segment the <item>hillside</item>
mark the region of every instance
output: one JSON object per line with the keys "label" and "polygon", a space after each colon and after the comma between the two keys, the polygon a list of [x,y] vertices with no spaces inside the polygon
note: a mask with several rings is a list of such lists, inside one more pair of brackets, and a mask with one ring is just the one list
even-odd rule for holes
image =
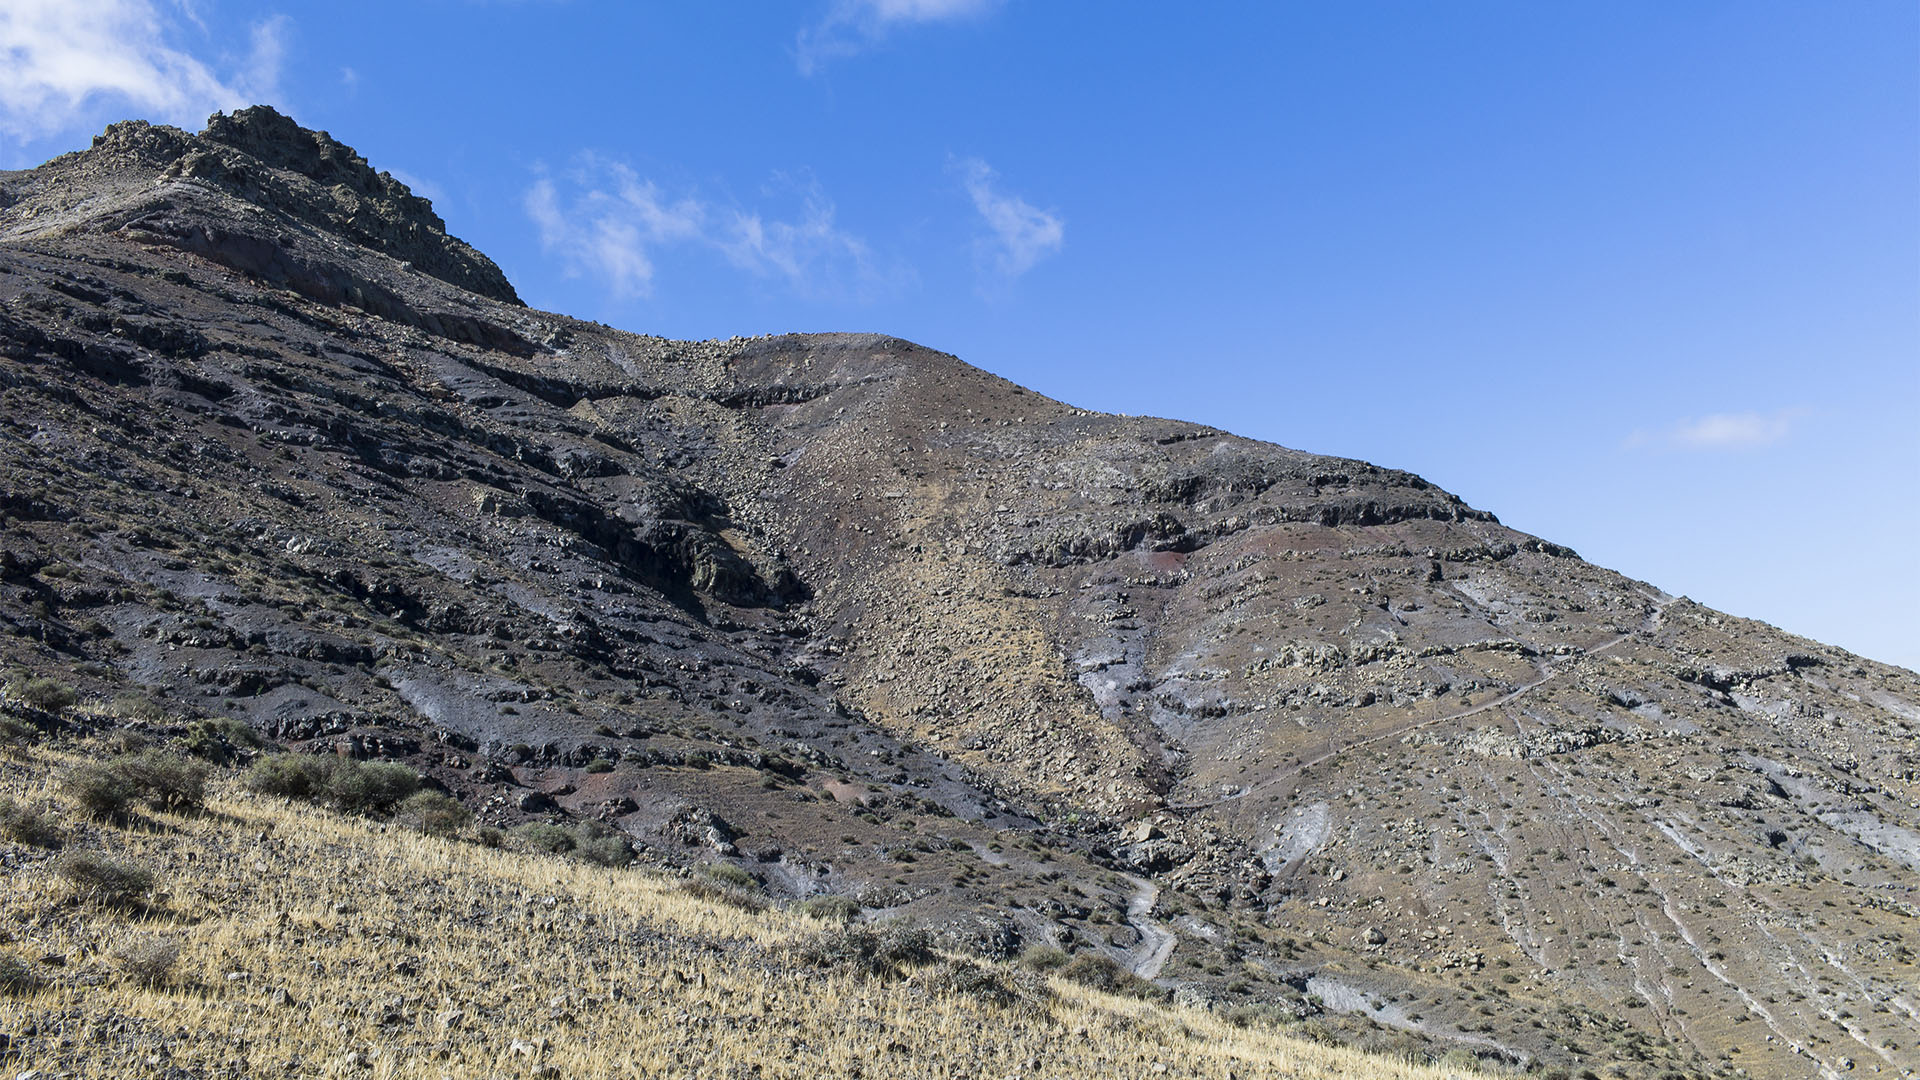
{"label": "hillside", "polygon": [[492,262],[450,236],[428,206],[332,138],[256,108],[214,120],[202,135],[132,123],[113,126],[89,149],[0,180],[0,662],[60,681],[154,733],[230,718],[301,752],[404,761],[496,825],[589,818],[614,825],[657,868],[728,862],[788,899],[830,894],[937,929],[949,944],[1003,960],[1035,944],[1109,957],[1194,1002],[1281,1007],[1351,1039],[1394,1029],[1435,1057],[1462,1048],[1496,1064],[1787,1077],[1920,1066],[1913,937],[1920,912],[1920,679],[1592,566],[1406,473],[1296,451],[1177,421],[1090,414],[913,343],[863,334],[672,342],[525,308]]}
{"label": "hillside", "polygon": [[[0,967],[0,1052],[11,1075],[489,1077],[776,1076],[1325,1077],[1435,1080],[1460,1074],[1305,1041],[1262,1022],[1089,989],[1069,979],[909,949],[867,973],[819,946],[845,944],[838,924],[741,900],[718,902],[694,880],[477,847],[231,790],[217,790],[203,815],[140,814],[130,828],[75,822],[63,846],[133,862],[156,875],[152,889],[111,905],[60,871],[60,854],[31,848],[10,851],[0,911],[9,939],[0,956],[25,967]],[[77,759],[37,753],[0,762],[0,796],[18,806],[59,805],[56,777]]]}

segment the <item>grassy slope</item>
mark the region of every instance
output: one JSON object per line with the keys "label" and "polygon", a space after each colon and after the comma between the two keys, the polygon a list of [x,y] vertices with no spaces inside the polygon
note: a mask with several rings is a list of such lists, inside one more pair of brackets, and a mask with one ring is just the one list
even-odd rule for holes
{"label": "grassy slope", "polygon": [[[1228,1024],[1206,1012],[1099,994],[1060,980],[1007,1001],[955,989],[956,963],[935,964],[886,982],[804,966],[787,947],[826,926],[781,909],[755,913],[694,898],[672,877],[489,849],[255,796],[219,781],[204,816],[150,815],[125,828],[84,823],[61,811],[69,845],[138,858],[161,875],[155,902],[143,909],[109,909],[77,899],[51,869],[51,852],[0,841],[0,952],[37,963],[43,986],[0,999],[0,1033],[12,1037],[8,1074],[35,1068],[80,1076],[599,1077],[603,1076],[898,1077],[1024,1076],[1445,1077],[1457,1071],[1414,1066]],[[56,776],[76,760],[37,748],[0,760],[0,795],[60,813]],[[115,965],[115,950],[153,934],[176,941],[181,954],[163,984],[138,986]]]}

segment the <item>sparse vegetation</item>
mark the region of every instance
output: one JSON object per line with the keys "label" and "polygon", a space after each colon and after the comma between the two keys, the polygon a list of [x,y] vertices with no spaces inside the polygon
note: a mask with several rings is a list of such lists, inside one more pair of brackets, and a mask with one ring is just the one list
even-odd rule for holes
{"label": "sparse vegetation", "polygon": [[821,895],[808,898],[794,905],[796,911],[811,918],[844,924],[852,922],[859,917],[863,909],[859,903],[847,897],[835,895]]}
{"label": "sparse vegetation", "polygon": [[[819,924],[767,907],[754,911],[710,903],[663,876],[393,830],[214,782],[205,815],[173,819],[165,830],[102,830],[106,847],[22,867],[0,895],[0,924],[18,928],[19,946],[0,954],[0,988],[8,992],[21,1067],[85,1080],[124,1075],[124,1065],[164,1040],[170,1068],[194,1074],[283,1075],[293,1059],[324,1075],[374,1072],[406,1080],[544,1069],[579,1080],[701,1071],[787,1077],[848,1074],[855,1063],[902,1078],[1023,1072],[1027,1061],[1049,1062],[1047,1075],[1217,1077],[1224,1072],[1408,1080],[1442,1080],[1449,1074],[1299,1041],[1280,1031],[1238,1029],[1210,1013],[1104,994],[1077,984],[938,954],[925,930],[894,924],[813,935]],[[152,902],[150,911],[89,901],[74,918],[36,918],[74,892],[69,866],[89,865],[79,879]],[[314,1019],[362,1007],[372,994],[377,1021],[340,1028]],[[436,1050],[420,1051],[393,1036],[410,1025],[429,1026]],[[0,792],[20,802],[28,783],[19,768],[0,774]],[[65,956],[65,965],[37,970],[27,955]],[[164,901],[150,892],[161,875],[173,886]],[[433,996],[419,996],[423,971],[433,971]],[[789,948],[810,962],[796,967],[779,958]],[[420,939],[388,928],[436,927]],[[44,777],[52,759],[38,758],[33,775]],[[873,994],[875,977],[900,990]],[[20,1030],[67,1034],[23,1039]]]}
{"label": "sparse vegetation", "polygon": [[158,935],[140,935],[125,942],[114,950],[111,957],[114,966],[122,976],[138,986],[149,987],[158,986],[166,981],[180,955],[180,946],[174,939]]}
{"label": "sparse vegetation", "polygon": [[113,907],[130,907],[151,893],[156,880],[153,871],[134,859],[88,850],[67,850],[55,860],[52,867],[55,874],[66,883],[72,894],[81,900]]}
{"label": "sparse vegetation", "polygon": [[420,789],[420,777],[414,770],[394,762],[362,762],[348,758],[282,753],[263,756],[250,765],[245,782],[254,792],[308,801],[323,802],[348,813],[386,814]]}
{"label": "sparse vegetation", "polygon": [[59,848],[64,841],[64,833],[48,815],[30,806],[19,803],[10,798],[0,797],[0,839],[41,848]]}
{"label": "sparse vegetation", "polygon": [[144,801],[154,808],[179,813],[196,812],[204,803],[207,772],[205,765],[156,747],[117,756],[102,762],[85,762],[71,768],[63,779],[63,791],[76,808],[91,818],[113,820],[125,818],[135,801]]}
{"label": "sparse vegetation", "polygon": [[1080,953],[1058,968],[1061,977],[1099,991],[1145,999],[1158,999],[1166,996],[1164,991],[1150,982],[1137,976],[1106,955],[1093,953]]}
{"label": "sparse vegetation", "polygon": [[232,718],[221,717],[198,720],[190,724],[182,740],[184,748],[191,755],[222,764],[229,764],[266,746],[265,740],[246,723]]}
{"label": "sparse vegetation", "polygon": [[1066,965],[1070,958],[1065,951],[1053,946],[1037,944],[1029,946],[1020,954],[1019,961],[1020,965],[1034,971],[1054,971]]}
{"label": "sparse vegetation", "polygon": [[77,700],[76,692],[68,685],[52,677],[35,675],[22,671],[11,674],[4,688],[7,696],[33,709],[57,714],[73,706]]}
{"label": "sparse vegetation", "polygon": [[760,883],[744,870],[727,862],[702,865],[682,886],[689,894],[711,902],[750,912],[763,911],[770,905]]}
{"label": "sparse vegetation", "polygon": [[577,848],[577,841],[572,831],[560,825],[542,822],[533,822],[520,825],[512,830],[510,835],[516,845],[523,850],[553,854],[565,854]]}
{"label": "sparse vegetation", "polygon": [[473,815],[460,802],[441,792],[419,791],[402,800],[395,809],[394,818],[398,822],[427,833],[451,837],[471,821]]}
{"label": "sparse vegetation", "polygon": [[0,994],[15,996],[23,995],[39,988],[43,981],[30,962],[10,952],[0,953]]}
{"label": "sparse vegetation", "polygon": [[896,921],[873,926],[851,926],[825,931],[801,944],[796,953],[804,962],[816,967],[855,972],[871,977],[889,977],[901,974],[907,969],[932,963],[936,958],[932,934],[924,928]]}

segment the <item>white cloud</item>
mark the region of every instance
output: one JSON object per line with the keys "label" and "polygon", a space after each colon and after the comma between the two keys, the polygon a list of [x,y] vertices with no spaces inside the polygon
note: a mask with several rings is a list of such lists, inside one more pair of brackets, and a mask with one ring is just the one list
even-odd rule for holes
{"label": "white cloud", "polygon": [[801,74],[810,76],[826,61],[853,55],[879,43],[895,28],[904,25],[952,21],[979,16],[998,6],[1000,0],[837,0],[821,22],[801,30],[796,41],[794,55]]}
{"label": "white cloud", "polygon": [[987,229],[975,250],[980,262],[1005,280],[1020,276],[1042,259],[1060,251],[1064,242],[1064,220],[1056,213],[1039,209],[1019,197],[1001,192],[995,185],[998,175],[983,161],[974,157],[953,162],[953,167],[960,175],[964,186]]}
{"label": "white cloud", "polygon": [[538,228],[544,248],[565,261],[569,275],[598,277],[617,296],[630,298],[651,296],[655,253],[674,246],[715,251],[734,266],[757,276],[781,279],[800,296],[867,299],[899,282],[908,271],[883,272],[865,240],[836,226],[834,206],[811,181],[799,186],[803,201],[797,219],[783,220],[755,210],[716,206],[692,193],[671,197],[627,166],[588,155],[566,176],[567,194],[551,178],[541,177],[527,193],[524,206]]}
{"label": "white cloud", "polygon": [[[167,43],[177,27],[151,0],[8,0],[0,6],[0,130],[22,139],[42,137],[87,121],[89,108],[110,103],[154,119],[198,128],[210,113],[275,99],[289,21],[280,15],[253,26],[250,52],[223,77],[203,60]],[[175,18],[199,25],[193,10],[182,6]]]}
{"label": "white cloud", "polygon": [[1629,447],[1652,446],[1686,450],[1734,450],[1756,448],[1774,444],[1786,438],[1804,413],[1802,409],[1786,409],[1768,413],[1752,411],[1710,414],[1680,421],[1658,431],[1636,431],[1626,440]]}

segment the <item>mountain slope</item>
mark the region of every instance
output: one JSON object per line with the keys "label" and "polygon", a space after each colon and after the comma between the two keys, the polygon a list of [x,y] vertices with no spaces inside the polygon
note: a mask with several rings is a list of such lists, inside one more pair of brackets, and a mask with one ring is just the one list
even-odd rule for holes
{"label": "mountain slope", "polygon": [[1201,999],[1274,1001],[1356,1031],[1380,1024],[1508,1060],[1787,1076],[1920,1065],[1912,936],[1920,909],[1920,683],[1913,675],[1670,596],[1518,532],[1412,475],[1255,442],[1191,424],[1078,411],[910,342],[858,334],[673,342],[525,309],[492,263],[447,235],[431,210],[330,138],[256,108],[214,121],[206,134],[116,124],[87,151],[0,178],[1,659],[74,680],[86,694],[144,694],[162,717],[232,716],[301,749],[405,759],[500,823],[564,813],[615,821],[659,864],[730,858],[791,896],[830,891],[930,923],[989,953],[1043,941],[1114,955]]}

